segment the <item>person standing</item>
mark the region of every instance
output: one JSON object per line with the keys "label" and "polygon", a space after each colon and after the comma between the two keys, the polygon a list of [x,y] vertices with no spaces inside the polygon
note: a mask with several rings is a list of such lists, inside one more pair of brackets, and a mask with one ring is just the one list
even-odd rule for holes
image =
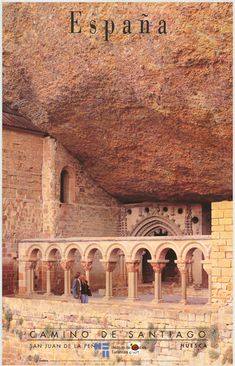
{"label": "person standing", "polygon": [[75,277],[72,284],[72,294],[74,298],[79,299],[80,299],[81,289],[81,283],[80,276],[80,272],[78,272]]}
{"label": "person standing", "polygon": [[91,292],[89,287],[88,282],[86,279],[87,278],[83,275],[80,276],[81,286],[81,302],[84,303],[88,303],[88,296],[91,296]]}

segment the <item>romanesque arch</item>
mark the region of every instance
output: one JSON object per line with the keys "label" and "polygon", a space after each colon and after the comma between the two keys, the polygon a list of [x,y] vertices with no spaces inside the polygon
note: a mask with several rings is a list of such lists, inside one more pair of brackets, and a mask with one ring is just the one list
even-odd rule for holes
{"label": "romanesque arch", "polygon": [[81,257],[83,256],[83,252],[82,247],[75,243],[73,243],[66,247],[64,251],[63,252],[63,258],[66,260],[71,260],[75,258],[73,258],[74,256],[76,251],[78,251],[80,253]]}
{"label": "romanesque arch", "polygon": [[105,258],[109,261],[115,260],[116,255],[118,251],[122,251],[126,257],[128,254],[126,249],[128,249],[129,248],[125,248],[122,244],[117,243],[119,244],[112,244],[108,246],[108,248],[105,253]]}
{"label": "romanesque arch", "polygon": [[166,254],[169,249],[173,250],[176,254],[177,258],[181,257],[180,256],[180,250],[177,246],[176,243],[169,242],[165,242],[161,244],[156,249],[155,256],[156,260],[160,260],[165,259]]}
{"label": "romanesque arch", "polygon": [[190,258],[192,255],[193,250],[198,249],[203,253],[205,259],[209,257],[209,253],[208,248],[204,246],[204,245],[199,242],[190,242],[192,243],[187,243],[182,250],[182,258],[183,260],[187,259],[191,259]]}
{"label": "romanesque arch", "polygon": [[148,250],[151,256],[152,259],[153,257],[152,248],[146,243],[139,243],[133,247],[131,254],[131,259],[134,260],[139,260],[141,255],[144,250]]}
{"label": "romanesque arch", "polygon": [[42,247],[38,245],[34,245],[32,246],[28,249],[26,253],[27,253],[27,258],[29,258],[29,260],[37,260],[39,253],[42,258],[44,253],[42,248],[40,248]]}
{"label": "romanesque arch", "polygon": [[176,223],[168,218],[159,215],[155,215],[146,218],[141,221],[136,225],[131,234],[133,236],[152,236],[165,235],[174,236],[181,235],[183,234],[179,227],[175,224]]}

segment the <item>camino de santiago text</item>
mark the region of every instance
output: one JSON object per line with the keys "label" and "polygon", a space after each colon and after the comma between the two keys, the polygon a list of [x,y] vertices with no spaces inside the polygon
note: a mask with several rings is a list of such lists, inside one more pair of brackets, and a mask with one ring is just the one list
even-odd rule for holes
{"label": "camino de santiago text", "polygon": [[[123,330],[100,330],[100,339],[162,339],[181,340],[185,339],[190,340],[200,339],[201,340],[205,340],[207,336],[206,330],[188,330],[161,330],[157,329],[147,330],[130,330],[127,329]],[[84,339],[89,340],[97,337],[96,334],[97,330],[87,330],[81,329],[67,330],[63,330],[59,330],[47,331],[41,331],[31,330],[29,334],[29,339],[39,340],[62,339],[70,340],[77,339]]]}
{"label": "camino de santiago text", "polygon": [[159,35],[163,35],[167,34],[167,25],[166,21],[162,19],[154,20],[150,20],[147,13],[143,13],[138,19],[134,20],[125,19],[117,24],[116,25],[115,20],[111,19],[107,19],[101,20],[93,19],[89,20],[87,25],[83,20],[83,15],[81,11],[70,11],[70,30],[71,34],[80,34],[84,32],[84,28],[88,29],[88,32],[93,35],[100,33],[103,35],[105,41],[109,41],[115,33],[123,34],[123,36],[127,36],[133,34],[149,34],[154,33]]}

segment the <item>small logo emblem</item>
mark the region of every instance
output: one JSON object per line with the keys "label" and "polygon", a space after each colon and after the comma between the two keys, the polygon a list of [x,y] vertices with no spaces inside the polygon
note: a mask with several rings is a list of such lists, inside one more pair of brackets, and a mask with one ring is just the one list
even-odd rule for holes
{"label": "small logo emblem", "polygon": [[133,342],[135,341],[131,342],[128,345],[128,354],[131,355],[138,355],[140,352],[140,343],[138,342]]}
{"label": "small logo emblem", "polygon": [[94,349],[97,350],[101,350],[102,352],[102,358],[109,358],[109,343],[105,342],[103,344],[103,342],[101,343],[95,343],[94,345]]}

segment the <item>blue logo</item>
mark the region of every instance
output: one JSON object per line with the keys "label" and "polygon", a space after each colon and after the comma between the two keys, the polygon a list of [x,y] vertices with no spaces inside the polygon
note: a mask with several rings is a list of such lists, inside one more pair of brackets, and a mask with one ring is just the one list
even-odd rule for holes
{"label": "blue logo", "polygon": [[101,342],[103,343],[95,343],[94,345],[94,349],[97,350],[101,350],[102,352],[102,358],[109,358],[109,343],[105,342]]}

